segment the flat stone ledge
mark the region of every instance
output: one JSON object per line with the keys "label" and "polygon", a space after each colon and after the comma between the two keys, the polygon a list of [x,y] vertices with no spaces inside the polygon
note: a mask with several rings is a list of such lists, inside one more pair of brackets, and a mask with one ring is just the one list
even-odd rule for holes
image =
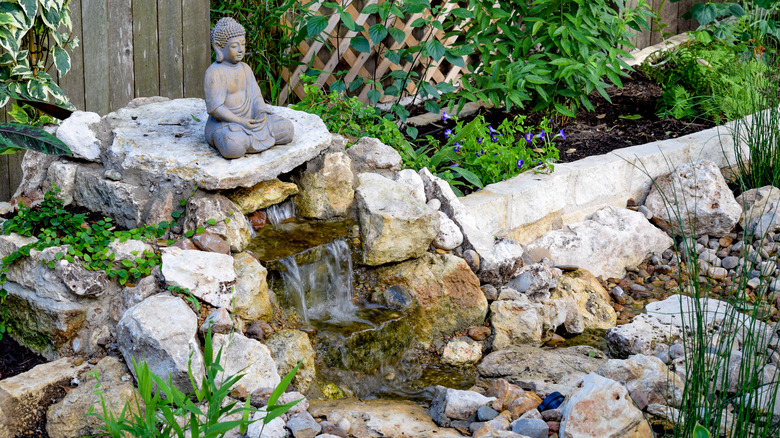
{"label": "flat stone ledge", "polygon": [[273,107],[274,113],[292,120],[295,128],[295,139],[289,144],[275,146],[258,154],[250,154],[238,159],[225,159],[213,148],[206,143],[204,132],[205,124],[208,118],[204,100],[195,98],[190,98],[151,103],[133,108],[123,108],[107,115],[106,120],[114,133],[114,140],[108,151],[109,162],[123,170],[138,171],[156,175],[174,175],[203,189],[212,190],[250,187],[260,182],[270,180],[283,173],[290,171],[315,157],[330,145],[331,135],[320,118],[314,115],[284,107]]}

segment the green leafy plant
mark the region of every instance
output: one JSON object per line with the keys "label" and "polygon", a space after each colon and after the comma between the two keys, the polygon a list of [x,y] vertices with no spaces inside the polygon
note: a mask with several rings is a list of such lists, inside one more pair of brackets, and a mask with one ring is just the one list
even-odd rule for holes
{"label": "green leafy plant", "polygon": [[[204,349],[205,374],[199,383],[195,379],[190,361],[188,372],[193,389],[187,395],[173,385],[171,378],[167,381],[151,372],[146,361],[139,365],[133,358],[133,364],[137,378],[140,400],[136,396],[133,409],[128,401],[118,416],[107,408],[99,381],[99,376],[95,375],[98,382],[96,389],[101,401],[102,415],[94,412],[91,407],[87,415],[98,418],[103,424],[101,428],[104,433],[114,438],[129,436],[138,437],[174,437],[183,438],[187,436],[209,438],[223,437],[227,432],[238,428],[244,435],[250,423],[249,414],[256,411],[249,407],[249,398],[242,407],[236,400],[224,403],[232,386],[243,378],[242,374],[227,376],[218,384],[217,376],[224,371],[221,362],[222,348],[214,356],[213,351],[211,329],[205,336]],[[302,400],[298,400],[282,405],[275,404],[289,385],[301,364],[288,373],[272,393],[262,421],[263,427]],[[242,414],[238,420],[226,419],[236,414]]]}

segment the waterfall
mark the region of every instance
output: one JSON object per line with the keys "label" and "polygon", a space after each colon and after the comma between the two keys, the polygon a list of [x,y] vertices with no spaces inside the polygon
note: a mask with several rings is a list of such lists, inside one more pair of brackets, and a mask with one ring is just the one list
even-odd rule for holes
{"label": "waterfall", "polygon": [[344,240],[339,239],[323,246],[325,250],[321,251],[322,257],[311,263],[298,265],[293,255],[280,261],[286,270],[281,272],[287,297],[294,301],[301,316],[307,324],[312,320],[333,323],[352,321],[359,321],[356,315],[357,308],[352,301],[353,291],[351,250]]}
{"label": "waterfall", "polygon": [[289,200],[288,201],[268,207],[266,211],[267,217],[270,224],[275,226],[289,219],[294,219],[296,214],[294,201]]}

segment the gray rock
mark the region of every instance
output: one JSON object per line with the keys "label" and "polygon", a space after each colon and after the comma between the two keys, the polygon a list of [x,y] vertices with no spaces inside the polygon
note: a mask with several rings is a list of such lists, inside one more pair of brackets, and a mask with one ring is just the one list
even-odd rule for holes
{"label": "gray rock", "polygon": [[347,149],[347,153],[352,161],[353,172],[357,175],[361,173],[368,172],[377,173],[391,179],[394,177],[395,172],[401,170],[401,164],[402,160],[400,154],[391,147],[384,144],[379,139],[368,137],[361,137],[357,143]]}
{"label": "gray rock", "polygon": [[663,350],[680,337],[681,333],[678,327],[669,327],[656,318],[643,314],[639,314],[629,323],[612,328],[607,331],[607,341],[610,351],[614,357],[625,358],[633,354],[653,355]]}
{"label": "gray rock", "polygon": [[61,190],[56,196],[63,200],[63,205],[70,205],[73,201],[75,186],[75,182],[78,165],[74,163],[65,161],[54,161],[48,168],[46,179],[42,185],[42,189],[48,190],[54,186]]}
{"label": "gray rock", "polygon": [[670,237],[649,223],[641,213],[609,206],[597,211],[589,216],[585,221],[568,225],[561,229],[550,231],[528,246],[529,251],[535,248],[545,248],[550,251],[556,264],[577,266],[586,269],[596,276],[623,278],[626,267],[638,266],[649,254],[660,254],[674,243]]}
{"label": "gray rock", "polygon": [[[738,204],[716,164],[710,161],[704,160],[680,165],[671,173],[658,177],[652,187],[645,203],[655,216],[667,222],[676,235],[682,234],[700,236],[705,235],[721,237],[731,232],[741,216],[742,207]],[[670,208],[664,200],[678,200],[679,206]],[[683,217],[679,218],[670,215],[677,211],[682,212]]]}
{"label": "gray rock", "polygon": [[101,123],[101,117],[97,113],[80,111],[75,111],[71,116],[61,122],[57,130],[56,137],[62,141],[71,149],[74,157],[90,161],[99,161],[101,150],[101,142],[90,126]]}
{"label": "gray rock", "polygon": [[487,300],[492,301],[497,300],[499,296],[499,292],[496,288],[496,287],[490,284],[486,284],[481,286],[481,288]]}
{"label": "gray rock", "polygon": [[43,200],[44,193],[51,190],[51,186],[46,187],[42,185],[47,176],[47,171],[51,164],[59,158],[57,156],[33,151],[25,151],[21,164],[22,178],[12,197],[13,198],[25,197],[35,204]]}
{"label": "gray rock", "polygon": [[215,334],[213,338],[213,350],[214,354],[222,348],[222,365],[224,372],[218,374],[216,381],[218,385],[232,376],[244,373],[244,377],[230,388],[235,389],[242,385],[249,394],[261,388],[275,388],[281,380],[275,363],[267,346],[255,340],[247,338],[237,332],[229,335]]}
{"label": "gray rock", "polygon": [[216,307],[230,308],[235,294],[233,287],[236,282],[236,275],[233,265],[234,260],[231,256],[223,254],[193,250],[184,250],[174,247],[169,247],[162,250],[162,273],[168,286],[174,286],[188,289],[195,296]]}
{"label": "gray rock", "polygon": [[538,302],[550,298],[550,292],[557,284],[556,278],[561,274],[559,269],[551,268],[545,264],[541,263],[536,263],[520,268],[518,275],[509,281],[506,286],[526,295],[531,301]]}
{"label": "gray rock", "polygon": [[308,412],[304,411],[300,413],[292,415],[290,419],[287,421],[286,426],[292,433],[295,438],[315,438],[321,432],[321,427]]}
{"label": "gray rock", "polygon": [[671,372],[661,360],[654,356],[634,355],[625,360],[611,359],[599,368],[598,374],[609,379],[625,383],[628,390],[633,393],[634,391],[644,394],[648,403],[661,403],[676,407],[680,406],[684,389],[684,384],[677,375]]}
{"label": "gray rock", "polygon": [[770,218],[776,214],[779,205],[776,201],[780,201],[780,189],[769,185],[760,188],[752,189],[746,191],[736,198],[736,202],[745,210],[742,219],[743,228],[750,231],[758,231],[757,236],[761,236],[760,232],[766,230],[755,230],[756,225],[761,222],[763,217],[769,215]]}
{"label": "gray rock", "polygon": [[611,296],[615,299],[615,301],[621,304],[624,304],[626,300],[626,295],[622,288],[618,286],[616,286],[612,288],[610,292]]}
{"label": "gray rock", "polygon": [[721,263],[721,267],[727,269],[733,269],[737,267],[739,260],[739,258],[734,256],[730,256],[722,259]]}
{"label": "gray rock", "polygon": [[437,211],[440,220],[439,231],[432,243],[434,247],[445,250],[452,250],[461,245],[463,241],[463,235],[458,226],[444,213],[440,211]]}
{"label": "gray rock", "polygon": [[227,309],[223,308],[219,308],[211,312],[200,326],[200,332],[204,334],[210,329],[212,333],[228,334],[233,328],[233,322]]}
{"label": "gray rock", "polygon": [[150,297],[126,311],[116,327],[118,346],[125,360],[136,378],[132,365],[134,359],[139,363],[146,361],[151,371],[167,381],[170,377],[174,385],[181,391],[189,392],[192,388],[187,370],[190,365],[196,382],[200,382],[204,374],[204,362],[197,338],[197,317],[182,299],[175,297],[161,294]]}
{"label": "gray rock", "polygon": [[301,217],[320,219],[329,219],[345,216],[353,203],[355,178],[351,169],[351,160],[347,153],[341,151],[327,153],[308,163],[307,168],[299,182],[300,192],[295,199],[296,210]]}
{"label": "gray rock", "polygon": [[500,413],[488,406],[481,406],[477,411],[477,419],[480,421],[488,421],[494,419]]}
{"label": "gray rock", "polygon": [[376,174],[363,173],[358,176],[358,187],[356,193],[356,201],[363,247],[362,263],[374,266],[391,262],[397,262],[423,255],[438,232],[439,226],[438,214],[423,204],[418,203],[395,182]]}
{"label": "gray rock", "polygon": [[486,397],[474,391],[466,391],[436,386],[435,391],[430,410],[431,416],[436,423],[443,427],[447,427],[451,424],[453,420],[472,420],[476,418],[476,414],[479,408],[486,405],[497,398],[493,397]]}
{"label": "gray rock", "polygon": [[187,203],[186,218],[183,224],[185,231],[196,231],[199,227],[203,227],[205,231],[220,237],[228,242],[232,251],[239,252],[246,248],[251,238],[250,226],[246,218],[235,204],[226,197],[221,195],[213,195],[189,199]]}
{"label": "gray rock", "polygon": [[547,423],[540,419],[520,419],[512,423],[512,431],[519,434],[527,436],[530,438],[547,438],[549,431]]}

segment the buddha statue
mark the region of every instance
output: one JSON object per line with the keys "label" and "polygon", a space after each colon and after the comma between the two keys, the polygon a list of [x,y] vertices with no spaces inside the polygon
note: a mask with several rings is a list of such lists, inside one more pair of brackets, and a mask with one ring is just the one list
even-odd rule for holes
{"label": "buddha statue", "polygon": [[209,115],[205,128],[206,141],[218,150],[223,157],[230,159],[239,158],[248,153],[258,153],[278,144],[285,144],[293,141],[294,127],[290,120],[274,114],[272,108],[264,102],[260,89],[249,66],[242,62],[245,51],[245,29],[233,19],[227,17],[219,20],[211,31],[211,44],[216,56],[216,61],[209,66],[204,75],[204,91],[207,110]]}

